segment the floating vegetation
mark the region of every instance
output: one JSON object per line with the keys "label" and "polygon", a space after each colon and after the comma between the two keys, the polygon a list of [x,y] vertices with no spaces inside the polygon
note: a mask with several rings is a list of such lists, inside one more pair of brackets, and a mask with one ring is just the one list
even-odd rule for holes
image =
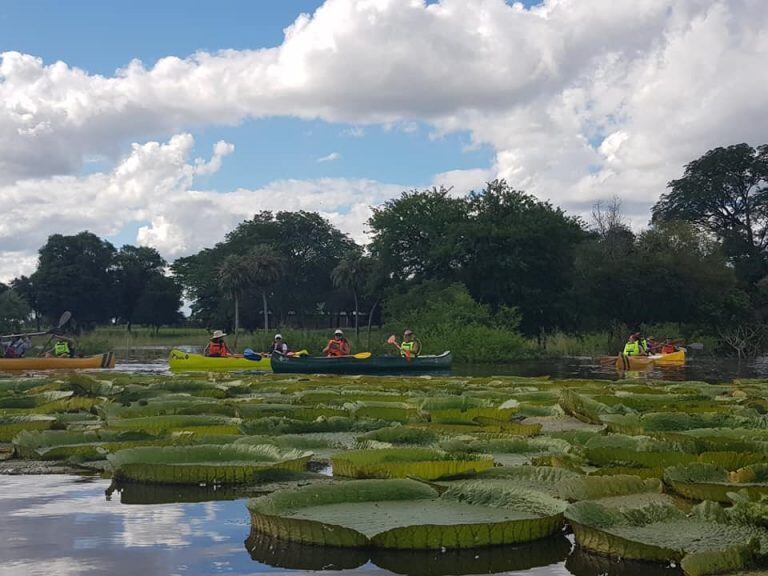
{"label": "floating vegetation", "polygon": [[323,486],[313,486],[290,491],[280,491],[248,502],[254,528],[258,532],[285,540],[330,546],[420,549],[465,548],[525,542],[553,535],[562,528],[566,503],[541,493],[520,489],[489,487],[478,481],[457,483],[441,494],[431,487],[412,480],[381,480],[377,481],[352,481]]}
{"label": "floating vegetation", "polygon": [[494,462],[492,457],[471,455],[463,453],[455,454],[429,448],[383,448],[385,449],[347,451],[334,456],[332,460],[334,475],[353,478],[405,478],[411,476],[431,480],[474,473],[493,467]]}
{"label": "floating vegetation", "polygon": [[295,450],[283,450],[271,445],[233,445],[229,446],[215,445],[201,445],[186,447],[145,447],[122,450],[108,456],[116,480],[152,483],[185,484],[239,484],[254,481],[259,473],[275,468],[298,471],[305,470],[312,453]]}
{"label": "floating vegetation", "polygon": [[[254,556],[293,568],[360,566],[368,561],[407,572],[409,563],[428,562],[432,574],[484,571],[494,566],[515,570],[514,552],[492,556],[490,551],[464,557],[435,552],[426,561],[425,550],[476,548],[499,544],[512,546],[536,540],[558,542],[558,562],[568,554],[562,530],[570,525],[578,546],[567,562],[624,575],[616,559],[658,562],[648,573],[665,573],[672,562],[690,576],[768,566],[768,380],[741,381],[737,386],[715,386],[697,382],[607,382],[510,377],[462,378],[410,378],[265,375],[126,375],[112,372],[107,381],[85,374],[0,380],[0,457],[55,462],[110,477],[124,502],[200,501],[265,494],[249,502],[254,527],[247,545]],[[341,560],[316,545],[355,546],[360,553]],[[299,564],[285,545],[311,547]],[[541,565],[535,553],[520,565]]]}

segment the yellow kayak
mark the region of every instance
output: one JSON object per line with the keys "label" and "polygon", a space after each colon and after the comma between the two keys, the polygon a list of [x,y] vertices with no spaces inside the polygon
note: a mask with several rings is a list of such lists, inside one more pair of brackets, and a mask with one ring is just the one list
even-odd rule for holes
{"label": "yellow kayak", "polygon": [[256,360],[251,360],[241,356],[217,357],[209,357],[199,354],[188,353],[175,349],[170,352],[169,363],[171,371],[197,371],[220,372],[247,370],[271,370],[271,360],[269,356]]}
{"label": "yellow kayak", "polygon": [[667,354],[656,354],[648,356],[636,356],[618,355],[616,362],[616,368],[621,371],[634,370],[641,370],[654,365],[665,366],[679,366],[685,364],[686,353],[685,349],[681,349],[675,352]]}
{"label": "yellow kayak", "polygon": [[111,352],[87,357],[64,358],[54,357],[34,357],[12,358],[0,358],[0,370],[7,371],[36,370],[85,369],[107,369],[115,367],[115,355]]}

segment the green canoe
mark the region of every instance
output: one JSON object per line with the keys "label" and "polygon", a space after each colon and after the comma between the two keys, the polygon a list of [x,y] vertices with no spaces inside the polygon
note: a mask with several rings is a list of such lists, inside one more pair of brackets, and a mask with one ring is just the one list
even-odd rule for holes
{"label": "green canoe", "polygon": [[408,359],[397,356],[373,356],[363,359],[359,359],[352,356],[340,357],[290,357],[279,354],[272,354],[272,370],[276,373],[292,373],[315,374],[323,373],[336,374],[393,374],[417,372],[444,372],[450,370],[452,359],[451,353],[447,351],[439,355],[433,356],[426,355]]}
{"label": "green canoe", "polygon": [[220,372],[247,370],[258,370],[267,371],[271,369],[271,364],[269,356],[257,360],[252,360],[241,356],[219,357],[208,357],[198,354],[187,353],[177,349],[173,349],[170,354],[169,361],[170,370],[175,371],[197,371]]}

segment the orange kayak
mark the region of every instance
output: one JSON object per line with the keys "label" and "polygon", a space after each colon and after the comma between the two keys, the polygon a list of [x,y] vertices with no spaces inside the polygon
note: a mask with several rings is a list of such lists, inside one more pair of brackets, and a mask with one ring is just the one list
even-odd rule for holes
{"label": "orange kayak", "polygon": [[642,370],[651,366],[657,365],[662,366],[679,366],[685,364],[686,353],[685,349],[681,349],[669,354],[658,354],[647,356],[636,356],[618,355],[616,362],[616,368],[621,371],[634,370]]}
{"label": "orange kayak", "polygon": [[92,356],[71,358],[43,357],[5,358],[0,358],[0,370],[5,371],[38,370],[81,369],[107,369],[115,367],[115,355],[111,352]]}

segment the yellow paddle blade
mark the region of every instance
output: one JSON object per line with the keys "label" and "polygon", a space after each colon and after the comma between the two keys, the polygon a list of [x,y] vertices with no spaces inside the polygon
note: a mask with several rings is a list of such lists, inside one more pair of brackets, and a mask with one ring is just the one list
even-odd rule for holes
{"label": "yellow paddle blade", "polygon": [[370,352],[359,352],[361,353],[354,354],[353,357],[357,359],[367,359],[371,357],[372,353]]}
{"label": "yellow paddle blade", "polygon": [[305,356],[309,355],[309,353],[306,349],[302,349],[293,353],[294,356]]}

